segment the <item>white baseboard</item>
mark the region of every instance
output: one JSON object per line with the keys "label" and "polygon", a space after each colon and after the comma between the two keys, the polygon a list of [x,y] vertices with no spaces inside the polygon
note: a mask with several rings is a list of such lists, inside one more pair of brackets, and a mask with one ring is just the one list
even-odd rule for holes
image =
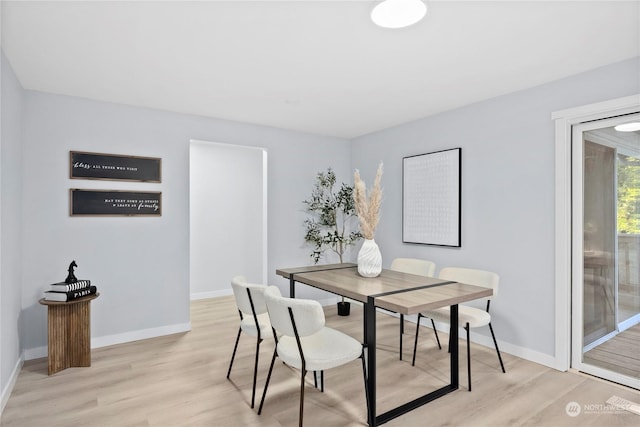
{"label": "white baseboard", "polygon": [[230,289],[223,290],[203,292],[197,293],[193,293],[189,296],[192,301],[195,300],[213,298],[231,295],[233,294],[232,290],[229,288]]}
{"label": "white baseboard", "polygon": [[[318,300],[322,306],[326,306],[335,304],[340,301],[341,301],[341,297],[335,296],[329,296],[328,298],[320,300]],[[344,300],[349,301],[353,303],[357,303],[361,304],[359,302],[347,299]]]}
{"label": "white baseboard", "polygon": [[[549,367],[553,369],[558,369],[556,366],[556,360],[554,356],[546,354],[530,349],[519,346],[503,341],[497,340],[501,354],[502,352],[542,365]],[[470,340],[475,343],[494,349],[494,345],[491,336],[487,336],[471,332],[470,336]]]}
{"label": "white baseboard", "polygon": [[21,355],[16,364],[12,372],[7,384],[2,391],[1,401],[0,408],[0,416],[1,416],[16,383],[16,382],[25,360],[23,355]]}
{"label": "white baseboard", "polygon": [[121,334],[92,338],[91,343],[92,348],[98,348],[118,344],[168,335],[191,331],[191,322],[186,323],[171,325],[160,327],[133,331]]}
{"label": "white baseboard", "polygon": [[47,346],[41,346],[43,347],[39,347],[30,349],[25,349],[24,352],[24,359],[27,360],[31,360],[40,358],[47,357],[48,353],[48,349]]}
{"label": "white baseboard", "polygon": [[[93,337],[91,340],[91,348],[98,348],[135,341],[191,331],[191,323],[189,323],[171,325],[155,328],[132,331],[124,333],[100,337]],[[24,360],[30,360],[47,356],[48,348],[45,346],[36,348],[25,350],[24,355]]]}
{"label": "white baseboard", "polygon": [[[190,297],[191,301],[196,300],[214,298],[225,296],[234,295],[231,289],[227,290],[223,290],[204,292],[196,293],[192,293]],[[340,301],[340,297],[334,296],[330,296],[329,298],[318,300],[323,306],[332,304],[336,303]]]}
{"label": "white baseboard", "polygon": [[[557,366],[556,358],[552,355],[545,354],[537,351],[519,346],[497,339],[499,347],[501,353],[506,353],[523,359],[549,367],[553,369],[563,370]],[[470,339],[473,343],[494,349],[494,344],[491,336],[486,336],[472,331],[470,334]],[[439,332],[449,334],[449,325],[436,322],[436,327]],[[405,320],[415,323],[417,322],[417,316],[405,316]],[[396,313],[392,313],[392,315],[399,317]],[[421,321],[421,326],[425,325]],[[459,337],[464,338],[462,334]]]}

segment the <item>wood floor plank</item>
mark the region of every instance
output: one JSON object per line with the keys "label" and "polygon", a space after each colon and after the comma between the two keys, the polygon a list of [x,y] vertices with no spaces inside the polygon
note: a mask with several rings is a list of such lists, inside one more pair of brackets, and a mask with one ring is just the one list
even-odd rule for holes
{"label": "wood floor plank", "polygon": [[640,324],[630,328],[592,349],[588,351],[584,354],[584,362],[632,377],[640,378]]}
{"label": "wood floor plank", "polygon": [[[225,378],[238,326],[238,316],[232,296],[191,302],[191,332],[111,346],[93,350],[91,367],[71,368],[48,377],[46,358],[25,363],[2,415],[1,427],[98,427],[255,426],[278,427],[298,425],[299,372],[279,362],[275,366],[262,415],[250,407],[255,340],[246,336],[241,337],[230,380]],[[636,426],[640,419],[632,413],[596,411],[570,418],[566,411],[567,404],[602,405],[614,394],[640,403],[640,392],[573,373],[563,373],[503,353],[507,374],[502,374],[494,349],[472,344],[473,392],[466,390],[466,343],[461,339],[460,384],[459,390],[385,424],[390,427],[459,426]],[[381,412],[449,382],[449,356],[446,349],[438,350],[430,327],[422,326],[415,368],[410,365],[415,324],[406,322],[402,362],[398,360],[399,319],[381,312],[378,317],[378,407]],[[363,377],[359,361],[325,372],[325,393],[313,388],[312,375],[307,376],[304,420],[306,426],[366,426]],[[337,316],[335,306],[326,307],[327,324],[362,340],[362,307],[353,303],[350,317]],[[274,345],[270,336],[261,345],[256,404],[260,399]],[[445,344],[448,336],[441,334],[441,339]]]}

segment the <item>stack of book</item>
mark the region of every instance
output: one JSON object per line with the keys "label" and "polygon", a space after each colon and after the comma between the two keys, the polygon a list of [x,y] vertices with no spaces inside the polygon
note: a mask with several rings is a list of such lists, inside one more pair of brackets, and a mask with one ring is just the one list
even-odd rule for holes
{"label": "stack of book", "polygon": [[90,295],[95,294],[97,290],[96,286],[91,285],[91,280],[79,280],[72,283],[61,282],[50,285],[50,289],[44,292],[44,299],[50,301],[58,301],[65,302]]}

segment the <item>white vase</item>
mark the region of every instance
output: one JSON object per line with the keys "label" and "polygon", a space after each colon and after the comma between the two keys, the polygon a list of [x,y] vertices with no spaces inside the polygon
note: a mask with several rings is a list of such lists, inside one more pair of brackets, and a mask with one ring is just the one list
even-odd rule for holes
{"label": "white vase", "polygon": [[378,246],[374,239],[365,239],[363,244],[358,254],[357,261],[359,274],[364,277],[376,277],[382,272],[382,265],[381,254]]}

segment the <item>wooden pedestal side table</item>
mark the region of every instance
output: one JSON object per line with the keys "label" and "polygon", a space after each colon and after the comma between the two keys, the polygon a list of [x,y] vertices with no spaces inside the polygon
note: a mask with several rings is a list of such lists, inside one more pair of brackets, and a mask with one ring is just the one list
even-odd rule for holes
{"label": "wooden pedestal side table", "polygon": [[50,375],[70,367],[86,367],[91,366],[91,358],[90,309],[90,301],[100,296],[98,293],[66,302],[49,301],[44,299],[39,299],[40,304],[48,306],[48,374]]}

